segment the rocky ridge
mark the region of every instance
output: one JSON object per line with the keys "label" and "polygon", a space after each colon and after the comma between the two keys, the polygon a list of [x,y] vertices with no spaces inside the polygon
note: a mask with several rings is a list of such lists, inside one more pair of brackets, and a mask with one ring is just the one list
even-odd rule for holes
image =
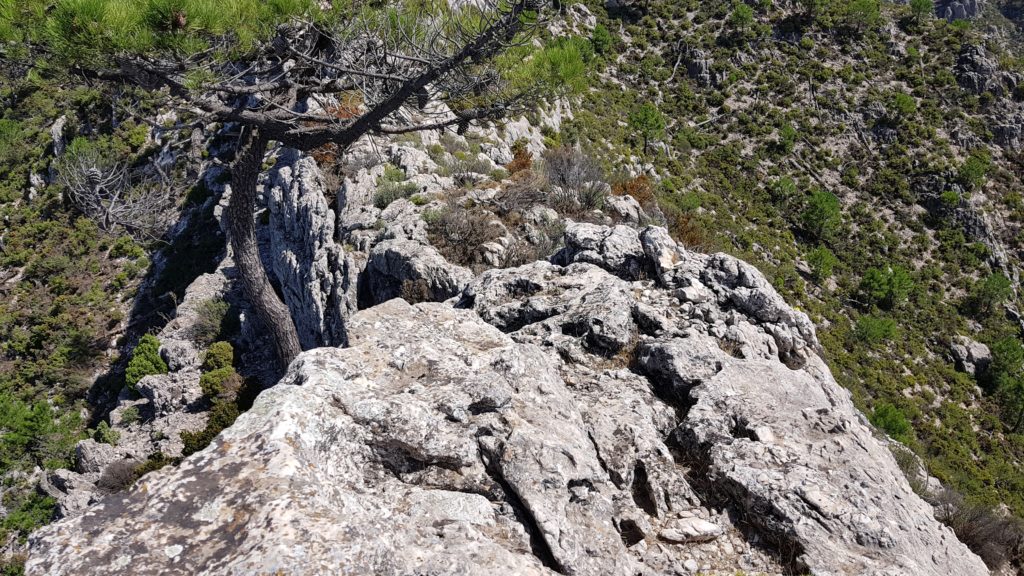
{"label": "rocky ridge", "polygon": [[818,343],[806,315],[789,308],[756,269],[725,255],[703,255],[684,250],[660,228],[635,229],[570,223],[563,252],[551,261],[483,272],[447,303],[410,305],[397,298],[359,312],[347,320],[348,349],[321,348],[301,355],[284,378],[206,449],[173,468],[147,475],[127,494],[111,495],[84,513],[35,533],[27,574],[132,573],[139,574],[324,573],[344,567],[357,573],[543,574],[783,573],[844,574],[987,574],[984,564],[932,517],[931,507],[913,493],[890,454],[815,353]]}

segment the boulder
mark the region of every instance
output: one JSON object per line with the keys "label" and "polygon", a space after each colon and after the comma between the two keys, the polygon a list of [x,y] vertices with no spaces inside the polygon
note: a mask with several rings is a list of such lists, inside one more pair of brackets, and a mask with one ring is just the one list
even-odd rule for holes
{"label": "boulder", "polygon": [[360,278],[361,283],[359,296],[362,306],[372,306],[403,295],[416,294],[419,300],[442,301],[457,295],[463,290],[473,276],[471,270],[450,264],[431,246],[405,239],[392,239],[380,242],[371,250],[366,267]]}
{"label": "boulder", "polygon": [[610,196],[605,199],[604,211],[618,218],[619,220],[632,225],[638,225],[648,218],[637,200],[631,196],[624,195],[622,196]]}
{"label": "boulder", "polygon": [[136,389],[140,396],[148,400],[155,415],[161,416],[188,409],[200,401],[203,395],[202,389],[199,385],[199,373],[195,371],[185,371],[183,372],[171,372],[167,374],[145,376],[137,383]]}
{"label": "boulder", "polygon": [[767,539],[796,553],[798,569],[815,574],[913,574],[918,575],[987,574],[987,567],[960,542],[949,528],[934,520],[931,506],[914,494],[887,447],[874,436],[870,426],[854,408],[848,391],[837,385],[818,356],[813,356],[802,370],[793,370],[775,361],[743,361],[722,357],[723,369],[690,390],[693,403],[676,434],[687,452],[701,455],[715,499],[721,502],[742,502],[750,520]]}
{"label": "boulder", "polygon": [[58,518],[65,518],[81,514],[91,505],[96,502],[99,496],[94,483],[99,474],[87,476],[68,470],[60,469],[48,473],[40,480],[39,485],[40,490],[55,501],[55,513]]}
{"label": "boulder", "polygon": [[562,264],[568,264],[576,262],[584,262],[597,265],[622,278],[633,280],[641,277],[646,274],[644,250],[636,229],[621,225],[610,227],[593,224],[577,223],[569,221],[564,232],[565,247],[555,260]]}
{"label": "boulder", "polygon": [[936,4],[936,14],[950,22],[957,20],[966,20],[973,19],[979,16],[980,12],[980,0],[944,0]]}
{"label": "boulder", "polygon": [[261,395],[253,407],[203,451],[185,460],[180,467],[149,474],[127,495],[113,495],[81,516],[48,526],[33,536],[26,574],[226,574],[277,573],[318,575],[343,571],[362,574],[635,574],[635,566],[614,524],[614,488],[608,480],[579,413],[554,364],[538,347],[516,344],[469,313],[436,304],[415,307],[395,300],[362,313],[351,326],[352,348],[312,350],[296,360],[282,383]]}
{"label": "boulder", "polygon": [[415,147],[392,144],[388,150],[388,155],[392,163],[405,172],[406,176],[410,178],[422,174],[431,174],[437,171],[438,166],[430,157],[426,152]]}
{"label": "boulder", "polygon": [[75,448],[75,457],[76,469],[79,473],[86,474],[100,473],[106,466],[122,457],[114,446],[91,439],[86,439],[78,442]]}
{"label": "boulder", "polygon": [[980,94],[989,91],[997,95],[1001,94],[1003,90],[998,62],[990,56],[983,46],[972,44],[965,44],[960,51],[954,71],[957,80],[961,87],[976,94]]}
{"label": "boulder", "polygon": [[989,348],[983,344],[967,337],[957,335],[951,343],[951,353],[957,369],[970,374],[977,378],[985,374],[992,361],[992,354]]}
{"label": "boulder", "polygon": [[674,543],[681,543],[704,542],[712,540],[723,534],[723,529],[718,525],[697,517],[689,517],[670,522],[659,534],[659,538]]}

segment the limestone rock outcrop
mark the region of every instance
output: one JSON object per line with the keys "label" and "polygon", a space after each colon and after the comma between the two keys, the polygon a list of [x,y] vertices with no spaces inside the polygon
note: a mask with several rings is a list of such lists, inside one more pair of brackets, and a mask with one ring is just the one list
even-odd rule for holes
{"label": "limestone rock outcrop", "polygon": [[488,272],[470,281],[456,302],[410,305],[398,298],[358,312],[347,321],[349,349],[316,349],[298,357],[281,383],[261,394],[254,407],[204,449],[179,465],[146,475],[130,493],[111,495],[81,515],[46,527],[33,536],[26,574],[356,574],[684,574],[785,573],[941,576],[988,574],[982,562],[932,517],[930,506],[913,493],[889,452],[814,351],[819,347],[807,316],[786,306],[757,270],[727,256],[689,253],[656,227],[642,232],[569,226],[566,259]]}
{"label": "limestone rock outcrop", "polygon": [[328,207],[323,179],[316,162],[294,150],[282,150],[277,166],[271,173],[265,194],[265,201],[269,212],[268,227],[269,250],[264,252],[270,263],[269,267],[280,285],[283,299],[291,312],[303,349],[339,345],[345,342],[344,319],[356,309],[354,294],[358,272],[355,264],[335,241],[335,213]]}
{"label": "limestone rock outcrop", "polygon": [[978,378],[984,376],[992,362],[992,353],[988,346],[965,336],[955,336],[951,345],[950,350],[957,369],[970,374]]}

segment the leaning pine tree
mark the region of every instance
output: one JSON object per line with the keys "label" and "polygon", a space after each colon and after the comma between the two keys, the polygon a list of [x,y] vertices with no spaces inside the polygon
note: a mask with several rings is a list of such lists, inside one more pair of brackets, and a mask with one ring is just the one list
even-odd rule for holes
{"label": "leaning pine tree", "polygon": [[279,359],[287,365],[302,349],[287,307],[274,292],[259,257],[254,218],[257,202],[257,185],[270,142],[306,152],[329,144],[339,153],[367,134],[399,134],[426,130],[465,129],[474,121],[503,118],[577,85],[583,68],[580,52],[572,43],[556,42],[540,48],[541,0],[475,0],[464,2],[412,0],[384,5],[361,1],[275,0],[57,0],[0,1],[0,31],[9,54],[103,82],[138,87],[203,124],[221,123],[240,134],[231,167],[231,195],[227,214],[230,242],[247,297],[273,339]]}

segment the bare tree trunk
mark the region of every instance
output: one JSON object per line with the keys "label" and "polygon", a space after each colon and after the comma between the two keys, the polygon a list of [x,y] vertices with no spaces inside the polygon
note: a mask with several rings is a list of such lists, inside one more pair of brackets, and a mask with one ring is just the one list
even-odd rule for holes
{"label": "bare tree trunk", "polygon": [[249,129],[244,136],[231,170],[231,195],[226,213],[234,259],[239,271],[246,297],[271,337],[279,360],[285,368],[301,351],[297,331],[288,309],[272,288],[259,255],[254,219],[257,194],[257,184],[268,142],[266,138],[255,129]]}

